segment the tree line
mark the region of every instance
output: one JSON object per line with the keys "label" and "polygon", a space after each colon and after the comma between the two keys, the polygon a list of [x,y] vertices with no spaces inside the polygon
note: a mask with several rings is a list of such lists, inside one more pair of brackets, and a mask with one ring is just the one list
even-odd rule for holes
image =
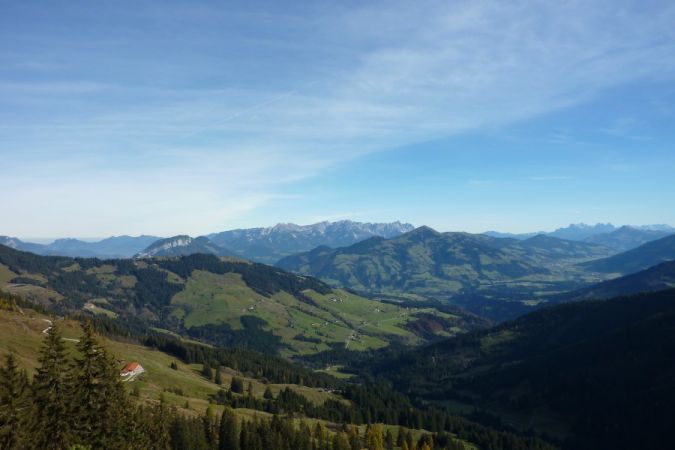
{"label": "tree line", "polygon": [[[153,450],[354,450],[376,450],[393,449],[394,441],[391,432],[385,434],[381,425],[371,425],[362,433],[355,427],[346,425],[330,430],[320,421],[311,429],[305,421],[297,425],[291,418],[274,415],[269,419],[255,418],[251,420],[239,419],[233,409],[227,407],[219,417],[209,408],[202,416],[181,414],[161,401],[155,406],[138,405],[127,393],[121,381],[114,359],[98,342],[90,325],[83,325],[84,334],[77,344],[76,356],[68,356],[58,324],[54,323],[46,334],[39,356],[39,366],[31,382],[12,352],[6,356],[4,367],[0,368],[0,449],[80,450],[91,449],[129,450],[141,448]],[[418,441],[402,431],[398,434],[406,450],[459,449],[449,436],[426,436]]]}

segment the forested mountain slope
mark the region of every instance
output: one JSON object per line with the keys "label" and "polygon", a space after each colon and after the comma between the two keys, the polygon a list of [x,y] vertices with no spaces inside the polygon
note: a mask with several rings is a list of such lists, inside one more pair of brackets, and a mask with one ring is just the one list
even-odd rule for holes
{"label": "forested mountain slope", "polygon": [[343,220],[335,222],[322,222],[310,225],[278,224],[272,227],[229,230],[208,235],[216,244],[228,248],[236,255],[246,259],[269,264],[273,264],[283,257],[293,254],[310,250],[319,246],[341,247],[350,245],[375,236],[389,238],[398,236],[413,229],[413,225],[398,222],[388,223],[363,223]]}
{"label": "forested mountain slope", "polygon": [[597,275],[580,270],[576,263],[602,257],[612,253],[610,249],[598,245],[564,240],[542,235],[523,240],[494,238],[489,236],[464,233],[439,233],[427,227],[422,227],[393,239],[373,238],[348,247],[336,249],[320,247],[308,252],[288,257],[278,262],[278,266],[288,270],[317,277],[335,286],[345,286],[360,291],[402,296],[413,299],[415,295],[458,304],[474,312],[500,320],[500,314],[509,315],[508,307],[522,309],[524,304],[532,305],[545,300],[547,294],[570,290],[601,279]]}
{"label": "forested mountain slope", "polygon": [[534,427],[541,432],[566,436],[568,448],[671,448],[675,440],[671,432],[672,405],[675,401],[675,289],[602,301],[575,302],[543,309],[492,329],[450,339],[377,366],[374,372],[390,378],[402,391],[433,401],[451,400],[487,408],[507,421],[525,427]]}
{"label": "forested mountain slope", "polygon": [[601,259],[580,264],[583,269],[588,270],[606,273],[622,274],[623,275],[640,271],[656,265],[663,262],[675,260],[675,234],[660,239],[649,242],[631,250],[616,255]]}
{"label": "forested mountain slope", "polygon": [[[448,336],[483,325],[481,321],[460,312],[441,312],[431,307],[409,308],[367,299],[346,291],[332,288],[317,279],[291,274],[273,267],[201,254],[170,258],[127,260],[74,259],[62,257],[43,257],[0,246],[0,288],[34,301],[65,314],[83,310],[125,323],[136,323],[168,330],[213,344],[243,347],[290,356],[316,353],[329,350],[335,346],[358,350],[383,347],[392,344],[415,345],[437,337]],[[426,322],[433,317],[435,334],[429,334],[418,322]]]}

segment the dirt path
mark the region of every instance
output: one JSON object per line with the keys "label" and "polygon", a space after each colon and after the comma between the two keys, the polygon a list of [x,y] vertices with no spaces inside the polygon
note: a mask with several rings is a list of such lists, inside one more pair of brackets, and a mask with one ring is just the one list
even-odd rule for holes
{"label": "dirt path", "polygon": [[[43,334],[47,334],[47,333],[52,327],[52,321],[48,319],[41,319],[44,321],[48,323],[50,325],[42,331]],[[79,341],[79,339],[66,338],[61,338],[65,341],[78,343]]]}

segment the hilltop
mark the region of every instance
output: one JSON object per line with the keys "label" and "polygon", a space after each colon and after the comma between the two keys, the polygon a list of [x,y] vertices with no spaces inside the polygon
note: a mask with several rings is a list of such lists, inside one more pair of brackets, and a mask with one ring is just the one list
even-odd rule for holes
{"label": "hilltop", "polygon": [[[154,327],[220,346],[236,346],[289,356],[319,353],[338,347],[359,350],[385,347],[392,344],[415,345],[437,337],[452,335],[485,324],[460,311],[444,312],[432,307],[414,308],[367,299],[347,291],[333,288],[313,278],[291,274],[277,268],[238,260],[221,259],[214,255],[198,254],[188,256],[131,260],[74,259],[63,257],[43,257],[0,246],[0,288],[55,310],[67,313],[82,311],[95,314],[123,327]],[[429,334],[419,322],[428,322],[432,317],[434,333]]]}
{"label": "hilltop", "polygon": [[195,238],[185,235],[179,235],[173,237],[157,240],[133,256],[136,258],[145,258],[175,256],[185,256],[195,254],[210,254],[222,256],[228,255],[229,251],[219,246],[206,237],[199,237]]}
{"label": "hilltop", "polygon": [[321,222],[310,225],[278,224],[272,227],[243,229],[239,229],[209,234],[208,237],[215,243],[231,250],[233,254],[246,259],[269,264],[273,264],[283,257],[312,249],[319,246],[339,247],[351,245],[374,236],[389,238],[398,236],[413,229],[412,225],[400,222],[386,223],[364,223],[345,220],[334,222]]}
{"label": "hilltop", "polygon": [[465,233],[440,233],[428,227],[421,227],[393,239],[373,238],[344,248],[334,249],[323,247],[285,258],[278,263],[279,267],[299,273],[317,277],[334,286],[342,285],[358,291],[380,293],[384,295],[431,298],[457,304],[476,313],[500,320],[527,309],[527,302],[532,305],[544,300],[547,294],[566,291],[603,278],[582,270],[575,264],[613,254],[610,249],[590,243],[569,241],[547,236],[539,235],[523,240]]}

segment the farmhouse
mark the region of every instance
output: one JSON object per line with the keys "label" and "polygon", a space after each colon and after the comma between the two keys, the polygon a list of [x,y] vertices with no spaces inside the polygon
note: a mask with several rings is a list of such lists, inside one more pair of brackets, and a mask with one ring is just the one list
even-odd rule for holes
{"label": "farmhouse", "polygon": [[125,377],[130,377],[138,375],[146,371],[144,369],[138,362],[131,362],[124,367],[120,372],[120,376]]}

